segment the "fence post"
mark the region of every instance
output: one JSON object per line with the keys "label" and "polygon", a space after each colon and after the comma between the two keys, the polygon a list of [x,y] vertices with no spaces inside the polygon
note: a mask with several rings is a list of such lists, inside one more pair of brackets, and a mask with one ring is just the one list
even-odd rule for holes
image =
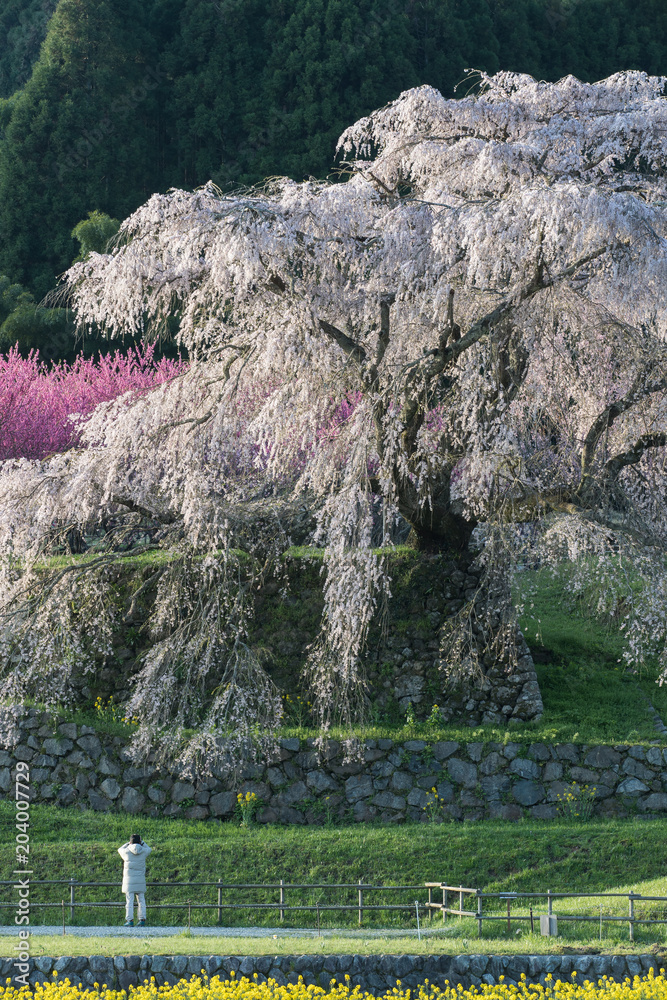
{"label": "fence post", "polygon": [[634,942],[634,891],[631,891],[628,896],[629,902],[629,940]]}
{"label": "fence post", "polygon": [[74,921],[74,916],[75,894],[75,887],[76,881],[72,876],[70,879],[70,920],[73,925]]}
{"label": "fence post", "polygon": [[463,909],[463,894],[462,887],[460,884],[459,899],[459,919],[461,922],[462,918],[461,912]]}
{"label": "fence post", "polygon": [[64,900],[61,901],[62,915],[62,933],[64,937],[66,932],[65,929],[65,905]]}
{"label": "fence post", "polygon": [[218,924],[222,924],[222,888],[221,890],[222,879],[218,878],[217,900],[217,904],[218,908],[217,913],[217,920]]}
{"label": "fence post", "polygon": [[478,937],[482,938],[482,924],[483,920],[482,913],[482,893],[480,889],[476,889],[477,901],[477,911],[478,933]]}
{"label": "fence post", "polygon": [[361,927],[363,916],[363,892],[361,887],[362,885],[362,881],[363,880],[359,879],[358,902],[358,923]]}
{"label": "fence post", "polygon": [[448,900],[448,890],[445,888],[443,888],[443,908],[442,912],[443,924],[446,923],[447,916],[446,912]]}
{"label": "fence post", "polygon": [[433,918],[433,891],[432,887],[429,887],[428,894],[429,917],[429,921],[432,922]]}
{"label": "fence post", "polygon": [[547,894],[547,898],[548,908],[547,910],[548,916],[552,916],[553,908],[553,904],[551,891],[552,890],[548,889]]}
{"label": "fence post", "polygon": [[281,877],[280,882],[280,909],[279,914],[281,922],[284,921],[284,910],[285,898],[284,881]]}
{"label": "fence post", "polygon": [[188,908],[188,930],[190,933],[191,929],[191,900],[187,900]]}

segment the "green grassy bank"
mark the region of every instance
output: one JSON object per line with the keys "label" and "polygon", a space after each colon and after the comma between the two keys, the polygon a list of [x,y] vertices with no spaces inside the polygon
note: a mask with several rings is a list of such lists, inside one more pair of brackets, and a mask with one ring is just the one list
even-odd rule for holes
{"label": "green grassy bank", "polygon": [[[667,859],[667,822],[660,820],[595,820],[582,824],[547,822],[379,825],[355,825],[338,828],[258,826],[247,829],[231,823],[219,824],[176,819],[149,818],[35,806],[31,807],[31,861],[35,878],[118,881],[122,864],[115,850],[136,830],[155,848],[149,862],[151,879],[181,881],[203,879],[243,882],[303,881],[354,882],[360,879],[376,883],[415,885],[428,881],[442,881],[493,890],[511,891],[545,889],[603,891],[619,884],[636,884],[659,876]],[[13,813],[10,803],[2,803],[0,814],[7,830]],[[13,866],[8,852],[3,868],[9,872]]]}
{"label": "green grassy bank", "polygon": [[640,742],[665,738],[655,732],[651,716],[647,711],[647,698],[667,723],[667,685],[657,685],[658,664],[650,660],[639,673],[628,671],[623,655],[625,646],[618,620],[613,617],[597,618],[586,612],[583,602],[571,596],[565,579],[555,579],[546,571],[522,574],[519,582],[534,587],[532,598],[534,606],[521,617],[520,623],[534,658],[545,710],[538,727],[540,732],[557,732],[560,742],[567,733],[571,742]]}

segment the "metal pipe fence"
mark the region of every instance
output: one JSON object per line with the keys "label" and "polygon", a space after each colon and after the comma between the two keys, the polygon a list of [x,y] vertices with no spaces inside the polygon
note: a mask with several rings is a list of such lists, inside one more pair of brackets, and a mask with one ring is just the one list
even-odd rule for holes
{"label": "metal pipe fence", "polygon": [[[377,885],[360,880],[349,883],[293,883],[282,880],[272,883],[224,883],[220,880],[183,882],[147,881],[147,891],[163,888],[204,890],[214,888],[218,896],[214,902],[186,899],[175,902],[150,902],[151,910],[188,910],[188,924],[193,910],[216,911],[217,924],[222,924],[223,911],[275,911],[282,923],[287,912],[305,912],[317,914],[329,912],[355,912],[361,927],[365,913],[392,912],[414,913],[420,902],[369,902],[369,894],[407,892],[414,896],[418,892],[423,893],[425,886]],[[30,909],[55,909],[61,911],[64,920],[65,910],[69,910],[69,920],[73,923],[76,910],[86,908],[106,908],[113,909],[126,906],[123,901],[82,899],[77,890],[113,888],[119,892],[119,881],[84,881],[73,879],[30,879],[30,887],[62,887],[67,890],[68,900],[41,901],[31,894]],[[327,902],[320,899],[313,902],[288,902],[287,893],[296,890],[311,893],[315,891],[343,891],[354,897],[354,902],[337,901]],[[232,903],[222,897],[229,891],[244,893],[256,890],[275,893],[274,899],[267,901],[244,899]],[[0,911],[16,908],[16,902],[0,900]],[[0,880],[0,886],[13,886],[12,880]]]}
{"label": "metal pipe fence", "polygon": [[[556,916],[559,921],[597,923],[601,928],[604,923],[628,923],[629,940],[634,940],[634,929],[636,925],[667,925],[667,896],[649,895],[633,892],[554,892],[550,889],[539,892],[500,892],[490,893],[477,889],[452,886],[441,883],[425,883],[429,890],[429,912],[440,911],[444,923],[449,915],[476,919],[478,926],[478,936],[482,936],[483,921],[507,921],[507,930],[511,930],[511,921],[522,922],[530,921],[532,930],[534,926],[533,900],[546,900],[546,916]],[[628,915],[604,914],[590,914],[554,913],[554,901],[566,899],[628,900]],[[637,902],[664,904],[664,916],[639,918],[634,911]],[[484,912],[484,900],[497,900],[506,904],[506,913]],[[522,900],[530,900],[529,914],[512,912],[512,904]],[[464,895],[474,896],[475,909],[464,909]],[[431,896],[436,889],[442,891],[442,902],[434,903]],[[449,906],[451,893],[458,895],[458,907]]]}
{"label": "metal pipe fence", "polygon": [[[667,896],[645,895],[633,892],[554,892],[550,890],[535,892],[485,892],[477,888],[450,885],[443,882],[427,882],[420,885],[378,885],[360,880],[348,883],[295,883],[282,880],[270,883],[225,883],[221,880],[177,882],[147,881],[147,889],[194,890],[189,897],[170,902],[151,901],[151,911],[187,911],[189,927],[193,911],[214,912],[217,924],[222,924],[224,911],[274,911],[282,924],[287,913],[316,913],[319,927],[321,913],[356,913],[358,925],[362,925],[365,914],[403,913],[419,921],[420,909],[430,922],[439,914],[444,925],[450,917],[474,919],[480,938],[485,923],[506,922],[508,932],[512,924],[529,922],[533,931],[535,916],[533,904],[544,901],[547,916],[566,922],[599,923],[601,934],[603,924],[627,923],[629,939],[634,940],[635,927],[639,925],[667,925]],[[119,881],[84,881],[72,879],[30,879],[31,895],[30,910],[58,910],[64,926],[67,911],[72,924],[78,909],[115,910],[126,905],[122,900],[85,898],[87,889],[100,890],[110,888],[119,891]],[[628,900],[627,914],[602,913],[602,906],[597,914],[556,912],[553,907],[564,900]],[[639,904],[663,904],[660,915],[640,916],[635,908]],[[378,894],[410,893],[410,900],[390,902],[378,898]],[[52,900],[39,899],[39,887],[50,887],[55,896]],[[16,909],[16,901],[0,900],[0,912]],[[298,894],[320,892],[319,899],[304,902]],[[13,886],[14,880],[0,880],[0,887]],[[249,899],[249,893],[261,893],[264,899]],[[347,898],[330,900],[332,892]],[[225,897],[230,891],[236,895],[233,902]],[[210,900],[201,899],[211,889]],[[60,894],[55,887],[63,887]],[[330,899],[321,898],[326,893]]]}

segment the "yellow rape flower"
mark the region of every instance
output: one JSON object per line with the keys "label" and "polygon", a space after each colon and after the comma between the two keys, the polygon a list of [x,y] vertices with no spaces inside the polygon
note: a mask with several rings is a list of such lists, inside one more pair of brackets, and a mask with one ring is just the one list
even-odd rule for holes
{"label": "yellow rape flower", "polygon": [[647,976],[630,978],[618,983],[604,976],[595,983],[588,980],[579,983],[574,972],[568,981],[555,980],[549,973],[544,984],[529,983],[524,973],[517,986],[506,983],[501,975],[497,984],[483,984],[466,989],[460,984],[454,987],[447,981],[443,989],[426,981],[416,990],[404,989],[400,979],[395,987],[378,996],[352,985],[349,975],[345,975],[343,982],[330,981],[328,987],[307,986],[300,976],[298,983],[281,986],[273,979],[260,984],[258,976],[237,978],[233,971],[227,980],[216,976],[209,978],[203,970],[200,977],[194,975],[175,984],[157,985],[155,976],[128,990],[115,990],[104,984],[88,988],[74,986],[70,980],[45,982],[34,987],[34,992],[28,987],[13,988],[10,978],[0,989],[0,1000],[274,1000],[550,1000],[554,997],[564,1000],[667,1000],[667,981],[662,968],[657,976],[651,970]]}

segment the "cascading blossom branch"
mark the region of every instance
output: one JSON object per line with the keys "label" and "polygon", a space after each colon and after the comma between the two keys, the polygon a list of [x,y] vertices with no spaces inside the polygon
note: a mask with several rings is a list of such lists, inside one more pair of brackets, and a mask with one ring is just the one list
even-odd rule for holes
{"label": "cascading blossom branch", "polygon": [[[20,612],[37,630],[41,605],[21,603],[22,574],[50,548],[54,524],[99,523],[111,515],[161,525],[161,544],[175,556],[156,584],[155,644],[134,689],[131,710],[156,728],[202,725],[212,741],[225,728],[242,728],[248,690],[263,690],[260,724],[277,720],[277,701],[248,638],[254,588],[276,570],[289,543],[309,537],[325,548],[325,607],[321,633],[311,650],[306,676],[321,724],[352,721],[365,699],[361,655],[370,621],[390,592],[384,558],[398,524],[422,549],[452,553],[470,564],[480,537],[488,539],[478,562],[487,599],[468,606],[441,634],[443,671],[473,677],[490,657],[512,667],[520,641],[509,589],[515,524],[528,521],[553,558],[583,559],[608,587],[618,566],[632,565],[626,604],[633,657],[664,603],[667,368],[667,105],[664,79],[629,71],[592,85],[568,77],[552,85],[518,74],[480,75],[475,95],[448,101],[430,87],[416,88],[349,128],[338,143],[345,183],[275,179],[254,190],[224,195],[213,186],[154,196],[123,223],[116,250],[73,266],[65,279],[80,322],[102,325],[110,337],[136,334],[178,315],[179,336],[192,361],[187,373],[127,405],[99,408],[81,431],[84,449],[50,462],[6,465],[0,477],[0,534],[26,568],[9,570],[2,597],[6,623]],[[642,587],[651,594],[650,617],[642,620]]]}

